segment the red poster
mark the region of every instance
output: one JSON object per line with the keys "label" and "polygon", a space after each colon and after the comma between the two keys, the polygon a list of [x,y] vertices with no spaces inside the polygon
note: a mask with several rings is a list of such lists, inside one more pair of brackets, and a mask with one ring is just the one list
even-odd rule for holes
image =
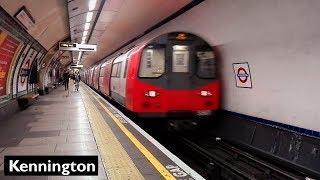
{"label": "red poster", "polygon": [[6,33],[1,30],[0,31],[0,97],[5,95],[9,94],[9,89],[8,91],[7,84],[8,84],[7,79],[9,75],[12,64],[13,58],[15,57],[16,53],[19,49],[20,45],[20,42],[13,37]]}

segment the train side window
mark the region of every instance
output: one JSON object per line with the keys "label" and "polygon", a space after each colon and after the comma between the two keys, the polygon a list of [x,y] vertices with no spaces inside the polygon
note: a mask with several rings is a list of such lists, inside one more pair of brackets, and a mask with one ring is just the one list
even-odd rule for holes
{"label": "train side window", "polygon": [[129,56],[127,59],[126,57],[125,66],[123,78],[126,78],[127,70],[128,63],[129,59]]}
{"label": "train side window", "polygon": [[131,53],[133,50],[135,46],[132,47],[132,48],[128,50],[125,62],[125,65],[123,78],[126,78],[127,73],[128,69],[128,65],[130,57],[131,57]]}
{"label": "train side window", "polygon": [[140,64],[139,73],[139,77],[146,78],[155,78],[159,77],[164,73],[165,69],[165,48],[153,48],[152,46],[143,50]]}
{"label": "train side window", "polygon": [[116,77],[120,77],[121,72],[122,62],[120,62],[116,64],[118,64],[118,65],[117,74],[116,72]]}
{"label": "train side window", "polygon": [[197,75],[201,78],[216,78],[216,67],[215,63],[214,54],[212,51],[199,51],[196,53],[197,59]]}
{"label": "train side window", "polygon": [[104,76],[105,72],[105,67],[104,66],[100,68],[100,76]]}
{"label": "train side window", "polygon": [[111,77],[116,77],[118,69],[118,63],[114,63],[116,64],[113,64],[112,68]]}

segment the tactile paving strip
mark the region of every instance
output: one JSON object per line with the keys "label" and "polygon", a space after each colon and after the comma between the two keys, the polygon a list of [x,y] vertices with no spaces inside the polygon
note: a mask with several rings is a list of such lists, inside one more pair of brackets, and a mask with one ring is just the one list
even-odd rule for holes
{"label": "tactile paving strip", "polygon": [[94,95],[88,90],[87,90],[92,96],[101,106],[111,118],[118,126],[127,136],[130,140],[138,149],[150,162],[158,171],[163,177],[163,178],[168,180],[172,180],[176,179],[153,155],[147,148],[142,145],[139,141],[123,124],[120,120],[116,118],[116,117],[113,113],[109,111],[109,109],[102,104],[98,98]]}
{"label": "tactile paving strip", "polygon": [[86,92],[82,89],[80,92],[87,111],[92,130],[102,159],[106,172],[108,179],[140,179],[138,180],[144,179],[143,177],[120,143],[115,136],[110,128],[104,120],[102,116],[96,107],[88,96]]}

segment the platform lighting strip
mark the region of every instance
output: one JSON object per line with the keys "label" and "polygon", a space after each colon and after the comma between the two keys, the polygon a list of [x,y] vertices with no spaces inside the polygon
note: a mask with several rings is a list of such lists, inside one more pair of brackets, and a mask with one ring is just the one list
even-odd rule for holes
{"label": "platform lighting strip", "polygon": [[78,60],[79,62],[82,54],[82,53],[80,50],[78,56]]}
{"label": "platform lighting strip", "polygon": [[[86,22],[84,26],[84,30],[82,39],[81,44],[85,44],[88,32],[90,26],[90,22],[91,22],[93,16],[93,12],[90,12],[95,9],[96,4],[96,0],[90,0],[88,5],[89,9],[89,13],[88,11],[86,18]],[[79,52],[78,61],[80,61],[81,55],[82,52]]]}
{"label": "platform lighting strip", "polygon": [[95,8],[96,4],[96,0],[90,0],[89,3],[88,7],[89,5],[89,11],[91,11]]}
{"label": "platform lighting strip", "polygon": [[84,30],[88,30],[90,26],[90,23],[85,23]]}

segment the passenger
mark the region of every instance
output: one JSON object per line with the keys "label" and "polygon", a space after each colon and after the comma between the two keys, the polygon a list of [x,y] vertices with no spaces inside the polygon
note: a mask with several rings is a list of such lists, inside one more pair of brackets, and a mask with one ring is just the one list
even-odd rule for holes
{"label": "passenger", "polygon": [[75,74],[74,75],[74,81],[75,87],[75,91],[78,91],[79,89],[79,83],[81,79],[80,75],[81,74],[77,73]]}
{"label": "passenger", "polygon": [[65,71],[63,75],[64,82],[65,88],[66,91],[68,89],[69,79],[69,75],[68,71]]}

